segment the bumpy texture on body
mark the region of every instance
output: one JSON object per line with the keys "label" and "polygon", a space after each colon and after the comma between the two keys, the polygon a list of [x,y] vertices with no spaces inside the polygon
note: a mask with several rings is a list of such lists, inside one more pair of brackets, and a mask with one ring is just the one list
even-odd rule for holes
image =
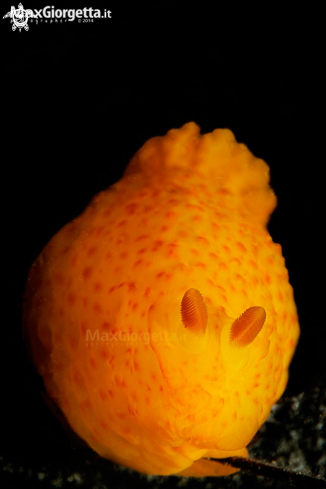
{"label": "bumpy texture on body", "polygon": [[147,474],[224,475],[235,471],[203,457],[247,456],[246,446],[268,416],[272,406],[283,392],[287,382],[289,365],[299,334],[297,313],[280,246],[273,242],[266,228],[267,221],[277,202],[269,183],[269,169],[265,162],[254,157],[245,146],[236,142],[231,131],[220,129],[201,136],[197,125],[189,123],[180,129],[169,131],[166,136],[150,139],[132,159],[122,179],[106,191],[97,195],[81,215],[58,232],[47,245],[32,267],[28,279],[23,323],[35,363],[49,393],[60,407],[73,429],[102,456]]}

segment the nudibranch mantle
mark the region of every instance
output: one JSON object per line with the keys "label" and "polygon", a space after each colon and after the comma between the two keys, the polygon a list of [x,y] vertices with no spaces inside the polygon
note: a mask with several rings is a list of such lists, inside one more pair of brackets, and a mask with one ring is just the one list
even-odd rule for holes
{"label": "nudibranch mantle", "polygon": [[230,474],[236,470],[205,459],[211,457],[247,456],[247,445],[268,416],[273,405],[283,393],[288,379],[288,369],[299,335],[297,313],[280,246],[273,242],[266,228],[267,221],[276,204],[276,198],[269,184],[269,168],[263,160],[255,158],[243,144],[238,144],[230,130],[218,129],[202,136],[196,123],[189,123],[178,129],[170,130],[165,136],[152,138],[135,154],[121,180],[96,196],[82,214],[58,232],[50,241],[31,268],[26,287],[23,324],[33,359],[49,393],[59,406],[74,431],[102,456],[123,465],[148,474],[201,476]]}

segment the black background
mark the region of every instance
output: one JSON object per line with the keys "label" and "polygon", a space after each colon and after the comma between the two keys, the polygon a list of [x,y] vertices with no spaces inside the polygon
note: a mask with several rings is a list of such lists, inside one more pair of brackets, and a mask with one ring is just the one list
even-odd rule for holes
{"label": "black background", "polygon": [[[27,273],[30,265],[53,234],[84,209],[91,197],[120,178],[129,160],[148,138],[164,134],[170,129],[194,120],[205,133],[219,127],[230,127],[239,142],[244,142],[255,155],[267,161],[271,169],[271,182],[278,198],[278,206],[271,219],[269,229],[274,241],[281,243],[295,294],[301,328],[301,338],[291,369],[287,397],[308,390],[319,382],[326,373],[325,336],[325,255],[322,231],[325,223],[324,182],[325,151],[323,145],[324,122],[322,66],[323,62],[321,12],[311,9],[285,8],[271,4],[250,9],[231,2],[229,11],[200,5],[175,7],[173,2],[151,2],[150,6],[125,4],[122,0],[118,6],[100,2],[53,4],[58,8],[106,7],[112,10],[112,18],[97,20],[93,23],[37,24],[29,23],[30,31],[12,32],[9,19],[1,19],[4,36],[2,108],[2,156],[1,161],[3,290],[1,332],[1,424],[0,453],[26,467],[38,463],[56,467],[81,457],[75,441],[70,438],[43,401],[40,382],[28,361],[20,330],[22,298]],[[10,3],[1,5],[3,15],[10,10]],[[39,6],[26,1],[25,9]]]}

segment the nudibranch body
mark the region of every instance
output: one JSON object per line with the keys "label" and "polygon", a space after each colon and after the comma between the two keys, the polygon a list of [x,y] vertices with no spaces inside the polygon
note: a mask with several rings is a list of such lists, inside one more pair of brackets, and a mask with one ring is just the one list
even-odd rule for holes
{"label": "nudibranch body", "polygon": [[299,335],[297,313],[280,246],[273,242],[266,228],[267,221],[276,204],[276,198],[269,185],[269,169],[265,162],[254,157],[245,146],[236,142],[231,131],[219,129],[201,136],[197,124],[189,123],[179,129],[169,131],[166,136],[151,139],[135,154],[121,180],[107,190],[97,195],[82,214],[58,232],[50,241],[32,267],[28,278],[23,319],[33,358],[48,392],[60,407],[72,428],[100,455],[118,463],[148,474],[225,475],[236,470],[205,459],[209,457],[247,456],[246,446],[269,415],[272,406],[284,391],[288,376],[288,369]]}

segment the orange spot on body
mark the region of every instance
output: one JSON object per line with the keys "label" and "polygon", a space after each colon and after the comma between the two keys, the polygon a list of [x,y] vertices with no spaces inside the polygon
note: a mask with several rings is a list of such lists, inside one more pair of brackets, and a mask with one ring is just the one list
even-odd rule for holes
{"label": "orange spot on body", "polygon": [[67,297],[67,301],[70,305],[74,305],[76,301],[76,296],[74,294],[70,293],[70,295],[69,293]]}
{"label": "orange spot on body", "polygon": [[236,247],[237,245],[238,250],[242,252],[243,253],[245,253],[247,251],[245,247],[242,243],[238,242],[237,241]]}
{"label": "orange spot on body", "polygon": [[87,280],[91,276],[93,271],[92,267],[88,266],[90,267],[86,267],[83,271],[82,274],[84,279]]}
{"label": "orange spot on body", "polygon": [[142,235],[138,236],[135,240],[135,242],[138,242],[149,238],[149,236],[147,235]]}
{"label": "orange spot on body", "polygon": [[89,248],[87,252],[88,256],[91,256],[95,254],[97,250],[98,249],[94,246],[90,248]]}
{"label": "orange spot on body", "polygon": [[102,291],[103,289],[103,284],[99,282],[95,282],[97,283],[94,283],[94,289],[95,293],[98,293]]}
{"label": "orange spot on body", "polygon": [[99,302],[95,302],[93,306],[93,309],[96,314],[101,314],[103,310],[101,304]]}

